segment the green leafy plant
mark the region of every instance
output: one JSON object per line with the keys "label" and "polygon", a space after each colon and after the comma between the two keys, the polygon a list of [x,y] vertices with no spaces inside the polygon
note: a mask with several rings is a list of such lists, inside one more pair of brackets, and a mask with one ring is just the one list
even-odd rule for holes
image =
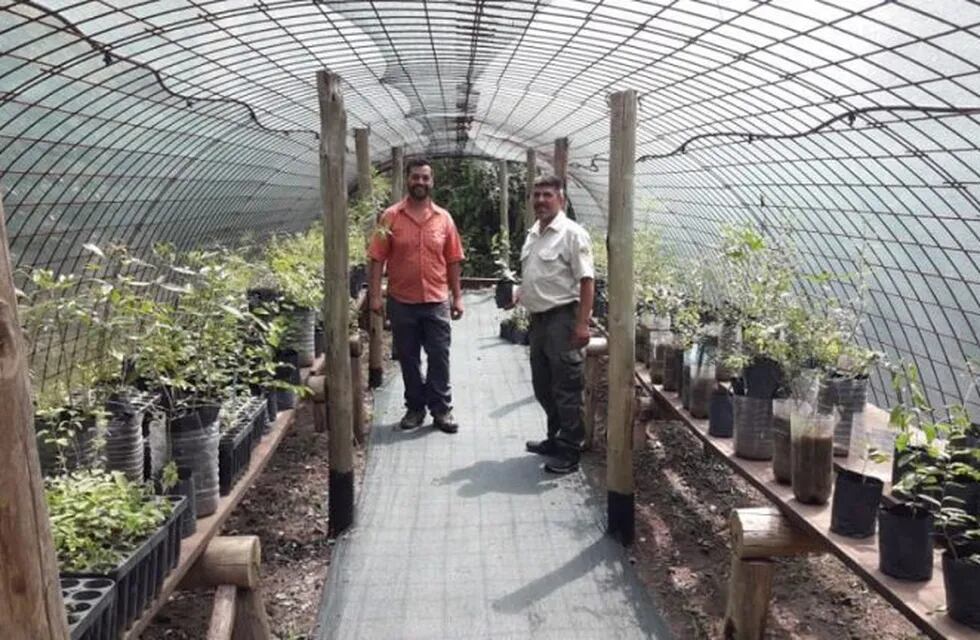
{"label": "green leafy plant", "polygon": [[164,522],[172,511],[172,504],[167,500],[154,497],[146,486],[129,482],[121,473],[107,473],[96,470],[88,470],[46,480],[45,493],[59,566],[62,572],[97,573],[107,571],[118,565]]}
{"label": "green leafy plant", "polygon": [[267,264],[276,281],[278,289],[289,302],[297,306],[312,309],[319,309],[322,305],[324,281],[323,270],[323,252],[324,248],[322,228],[315,226],[304,233],[274,237],[270,240],[266,253]]}

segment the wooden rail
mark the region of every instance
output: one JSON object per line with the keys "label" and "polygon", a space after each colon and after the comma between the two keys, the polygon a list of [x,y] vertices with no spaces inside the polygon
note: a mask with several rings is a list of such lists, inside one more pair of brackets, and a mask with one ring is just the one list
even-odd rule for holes
{"label": "wooden rail", "polygon": [[[878,535],[865,539],[850,538],[830,532],[831,504],[817,506],[803,504],[795,500],[790,486],[777,483],[773,476],[771,462],[746,460],[735,456],[733,440],[729,438],[716,438],[708,435],[708,421],[694,418],[682,407],[679,396],[651,383],[644,367],[637,366],[636,378],[666,414],[683,423],[704,443],[705,449],[719,456],[736,472],[766,496],[793,525],[814,537],[928,636],[938,639],[979,638],[980,634],[953,620],[944,613],[945,599],[941,554],[935,552],[933,578],[925,583],[899,580],[883,574],[878,568]],[[865,419],[869,429],[887,429],[888,414],[873,405],[867,405]],[[864,472],[884,480],[888,492],[890,476],[890,464],[869,465]],[[862,471],[861,464],[843,462],[836,466]]]}

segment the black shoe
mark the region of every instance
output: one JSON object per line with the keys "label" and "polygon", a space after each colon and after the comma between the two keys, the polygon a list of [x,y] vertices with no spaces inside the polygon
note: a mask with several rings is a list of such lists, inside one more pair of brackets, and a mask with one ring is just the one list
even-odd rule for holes
{"label": "black shoe", "polygon": [[414,410],[408,409],[399,424],[399,428],[403,430],[410,430],[415,429],[421,426],[425,420],[426,414],[425,410]]}
{"label": "black shoe", "polygon": [[572,453],[563,452],[554,458],[545,463],[544,467],[545,471],[555,474],[566,474],[571,473],[577,470],[579,466],[579,460],[578,456]]}
{"label": "black shoe", "polygon": [[433,414],[433,425],[440,430],[446,433],[455,433],[458,431],[459,427],[453,416],[451,411],[446,411],[445,413]]}
{"label": "black shoe", "polygon": [[547,439],[539,441],[526,441],[526,449],[528,452],[546,456],[555,455],[558,451],[558,447],[556,441],[552,439]]}

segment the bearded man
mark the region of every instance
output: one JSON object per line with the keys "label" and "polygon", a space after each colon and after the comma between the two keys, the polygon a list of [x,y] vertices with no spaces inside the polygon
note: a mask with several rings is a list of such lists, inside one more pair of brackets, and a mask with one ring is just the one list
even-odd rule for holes
{"label": "bearded man", "polygon": [[[464,257],[461,240],[451,215],[432,201],[433,175],[431,163],[424,159],[412,159],[406,166],[408,195],[383,213],[368,250],[370,261],[369,302],[372,313],[382,314],[383,308],[381,289],[382,275],[387,264],[388,284],[387,310],[405,389],[406,413],[398,425],[404,430],[416,429],[425,422],[427,408],[433,417],[433,426],[447,433],[457,433],[458,425],[453,417],[449,362],[451,335],[450,321],[461,318],[464,311],[461,289],[461,270]],[[428,363],[424,378],[421,369],[421,349],[425,350]]]}

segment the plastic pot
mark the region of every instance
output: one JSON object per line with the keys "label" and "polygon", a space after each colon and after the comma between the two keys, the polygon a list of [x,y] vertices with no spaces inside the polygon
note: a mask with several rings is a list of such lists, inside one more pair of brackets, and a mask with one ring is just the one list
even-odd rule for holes
{"label": "plastic pot", "polygon": [[875,533],[877,516],[884,484],[880,479],[868,476],[850,470],[840,469],[837,474],[834,487],[831,520],[831,531],[840,535],[855,538],[867,538]]}
{"label": "plastic pot", "polygon": [[772,439],[773,443],[772,466],[774,476],[778,483],[792,484],[792,451],[791,424],[792,400],[785,398],[775,398],[773,404]]}
{"label": "plastic pot", "polygon": [[717,385],[715,366],[711,364],[703,364],[694,368],[690,385],[689,411],[693,417],[700,419],[708,418],[710,414],[710,405],[714,390]]}
{"label": "plastic pot", "polygon": [[192,469],[195,487],[195,510],[198,517],[209,515],[216,510],[218,502],[218,459],[219,425],[216,419],[207,424],[202,424],[199,412],[189,412],[172,420],[170,434],[173,457],[179,467],[183,466]]}
{"label": "plastic pot", "polygon": [[763,399],[746,396],[734,395],[734,426],[733,430],[735,454],[739,457],[757,460],[771,460],[773,448],[772,437],[772,428],[773,408],[771,398]]}
{"label": "plastic pot", "polygon": [[863,432],[865,405],[867,401],[867,387],[868,379],[864,377],[858,378],[830,377],[822,380],[817,400],[819,411],[828,414],[836,411],[838,415],[834,430],[834,456],[845,456],[849,454],[852,433]]}
{"label": "plastic pot", "polygon": [[933,515],[924,509],[915,509],[904,502],[893,506],[882,506],[879,510],[879,568],[883,573],[899,579],[914,581],[927,580],[931,578],[933,569],[933,547],[931,541],[934,519]]}
{"label": "plastic pot", "polygon": [[691,381],[693,363],[697,356],[696,347],[691,347],[684,351],[682,366],[680,393],[681,402],[684,409],[690,409]]}
{"label": "plastic pot", "polygon": [[509,278],[502,278],[496,282],[495,293],[495,304],[498,309],[502,309],[510,307],[513,303],[514,295],[514,287],[515,283],[513,279]]}
{"label": "plastic pot", "polygon": [[975,541],[969,544],[958,545],[951,550],[944,552],[942,558],[947,611],[951,618],[976,630],[980,630],[980,564],[968,559],[969,555],[980,553],[980,545]]}
{"label": "plastic pot", "polygon": [[669,344],[664,346],[664,362],[663,391],[677,392],[681,389],[681,385],[683,373],[684,355],[684,350],[675,344]]}
{"label": "plastic pot", "polygon": [[181,538],[185,538],[196,532],[196,520],[197,516],[195,506],[195,499],[196,493],[192,467],[179,466],[178,469],[178,483],[169,491],[170,495],[187,497],[187,510],[184,515],[180,525],[181,533]]}
{"label": "plastic pot", "polygon": [[755,398],[768,399],[774,396],[781,383],[782,375],[781,370],[777,362],[767,358],[759,358],[744,368],[742,374],[746,387],[746,395]]}
{"label": "plastic pot", "polygon": [[325,335],[322,321],[317,321],[314,328],[314,356],[318,357],[325,352]]}
{"label": "plastic pot", "polygon": [[800,502],[807,504],[825,504],[830,497],[833,481],[833,432],[835,423],[832,415],[810,412],[806,410],[793,412],[791,417],[792,485],[795,498]]}
{"label": "plastic pot", "polygon": [[712,392],[709,409],[709,427],[708,432],[710,436],[727,438],[733,436],[734,410],[732,394],[726,387],[718,385]]}
{"label": "plastic pot", "polygon": [[[292,350],[284,350],[277,353],[277,358],[280,364],[276,368],[275,376],[277,380],[284,381],[294,385],[300,385],[300,380],[299,357],[296,351]],[[282,410],[290,409],[295,406],[296,398],[295,392],[290,390],[276,389],[276,397],[277,409]]]}
{"label": "plastic pot", "polygon": [[302,307],[295,307],[283,312],[287,325],[283,338],[283,349],[296,351],[298,358],[298,366],[303,367],[313,365],[315,349],[314,329],[316,314],[314,309]]}
{"label": "plastic pot", "polygon": [[356,298],[361,290],[368,287],[368,273],[366,264],[355,264],[350,267],[349,272],[349,292],[351,298]]}
{"label": "plastic pot", "polygon": [[607,284],[605,279],[601,278],[595,278],[594,283],[593,317],[603,321],[606,317],[608,310]]}

